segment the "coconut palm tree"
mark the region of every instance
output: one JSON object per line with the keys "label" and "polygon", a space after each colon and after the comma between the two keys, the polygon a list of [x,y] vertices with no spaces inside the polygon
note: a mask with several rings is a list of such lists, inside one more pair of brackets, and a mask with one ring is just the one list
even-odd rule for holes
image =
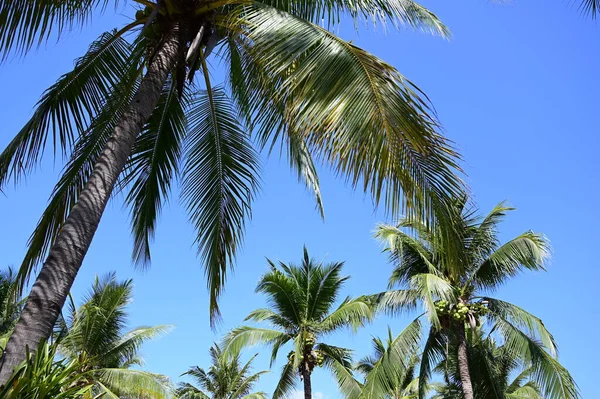
{"label": "coconut palm tree", "polygon": [[[556,344],[553,337],[539,318],[512,304],[487,295],[524,269],[536,271],[542,270],[550,248],[544,235],[528,231],[501,245],[498,238],[497,226],[511,208],[501,202],[484,218],[477,216],[475,208],[467,205],[467,200],[464,196],[454,205],[455,221],[453,231],[441,231],[442,227],[434,229],[412,219],[403,220],[397,226],[379,225],[376,236],[386,242],[395,266],[390,279],[390,288],[400,284],[402,289],[389,291],[376,297],[380,306],[392,312],[415,309],[419,302],[423,305],[430,327],[421,357],[421,365],[419,374],[420,398],[424,397],[424,390],[430,379],[432,368],[444,355],[447,345],[454,344],[462,393],[465,399],[474,399],[474,393],[468,359],[467,334],[486,321],[492,326],[490,330],[499,335],[513,358],[521,361],[537,375],[537,380],[546,398],[579,398],[575,382],[567,370],[558,362]],[[420,315],[401,334],[398,351],[406,353],[421,337]],[[459,257],[449,256],[444,245],[450,235],[459,242],[462,252]],[[390,374],[394,370],[382,370]]]}
{"label": "coconut palm tree", "polygon": [[168,378],[131,367],[143,365],[143,361],[138,352],[141,346],[145,341],[166,333],[168,326],[142,326],[129,331],[124,331],[127,324],[127,306],[132,298],[132,280],[118,281],[113,273],[101,278],[96,278],[83,304],[76,308],[73,302],[69,303],[68,317],[60,320],[57,327],[57,339],[59,343],[59,353],[69,361],[78,361],[81,366],[77,372],[82,380],[93,385],[93,397],[104,398],[126,397],[137,398],[151,397],[157,399],[171,397]]}
{"label": "coconut palm tree", "polygon": [[[369,393],[377,391],[379,397],[394,399],[418,399],[418,378],[415,378],[416,374],[416,369],[419,363],[419,358],[417,352],[419,348],[415,346],[412,352],[400,354],[403,358],[398,362],[397,354],[393,353],[396,346],[395,339],[390,328],[388,326],[388,335],[385,340],[377,337],[372,338],[373,354],[363,358],[356,364],[355,369],[365,376],[365,380],[362,388],[364,397],[374,396]],[[379,373],[380,369],[392,366],[393,362],[396,362],[395,368],[400,371],[391,376],[383,375]],[[384,377],[379,379],[380,375]]]}
{"label": "coconut palm tree", "polygon": [[[456,152],[440,133],[428,99],[393,67],[318,25],[326,19],[332,27],[343,17],[416,27],[444,36],[449,32],[435,15],[410,0],[323,1],[219,0],[46,0],[34,1],[8,0],[0,2],[0,58],[27,53],[31,48],[81,26],[120,4],[144,6],[127,25],[101,35],[74,67],[45,92],[31,118],[0,155],[0,189],[11,180],[17,181],[39,164],[47,144],[68,158],[64,171],[33,234],[18,278],[22,286],[36,265],[44,261],[19,322],[5,352],[0,384],[24,357],[26,345],[34,349],[41,339],[50,335],[115,187],[126,192],[126,200],[131,209],[135,261],[148,264],[156,221],[176,176],[182,176],[181,195],[197,232],[198,251],[205,266],[210,294],[211,321],[219,316],[217,300],[243,236],[244,227],[258,183],[259,163],[256,149],[250,139],[249,131],[259,149],[281,145],[292,167],[314,192],[321,213],[322,207],[315,157],[372,195],[376,203],[382,201],[393,212],[405,207],[408,212],[432,218],[434,208],[442,207],[442,199],[461,185],[454,173]],[[212,84],[207,59],[214,49],[227,67],[227,89]]]}
{"label": "coconut palm tree", "polygon": [[351,350],[327,344],[322,341],[327,335],[347,327],[357,328],[370,318],[372,312],[371,305],[361,298],[355,299],[346,298],[337,308],[332,309],[344,283],[348,278],[340,275],[343,262],[335,262],[327,264],[318,263],[308,255],[308,251],[304,247],[304,256],[301,265],[279,263],[279,267],[268,259],[271,270],[260,279],[256,291],[267,295],[270,307],[253,311],[245,320],[269,323],[274,329],[243,326],[234,329],[224,338],[224,352],[235,353],[244,347],[257,344],[264,344],[272,347],[271,366],[275,361],[277,356],[282,347],[289,343],[291,347],[278,384],[273,395],[274,399],[285,397],[295,386],[298,376],[303,382],[305,399],[312,399],[311,375],[315,367],[323,366],[330,370],[336,379],[342,392],[352,398],[360,394],[360,386],[352,376]]}
{"label": "coconut palm tree", "polygon": [[24,300],[19,298],[16,283],[16,277],[11,267],[6,270],[0,271],[0,348],[4,348],[9,337],[17,321],[23,306]]}
{"label": "coconut palm tree", "polygon": [[243,365],[240,358],[240,353],[235,353],[231,355],[224,354],[218,344],[214,344],[210,349],[211,365],[207,371],[197,366],[191,368],[184,374],[193,378],[197,383],[199,387],[189,383],[181,383],[177,391],[178,399],[266,399],[266,394],[263,392],[251,392],[254,386],[260,378],[266,371],[262,371],[257,373],[251,373],[251,364],[256,355]]}
{"label": "coconut palm tree", "polygon": [[[498,397],[504,397],[508,399],[543,399],[544,396],[536,379],[538,376],[531,367],[524,365],[521,359],[515,359],[509,349],[504,345],[499,346],[491,335],[484,336],[481,329],[469,330],[467,335],[468,355],[471,377],[473,383],[475,398],[480,399],[494,399]],[[456,348],[452,347],[446,351],[444,359],[436,366],[435,370],[444,377],[444,384],[436,383],[432,387],[436,392],[431,399],[462,399],[461,379],[457,368]]]}

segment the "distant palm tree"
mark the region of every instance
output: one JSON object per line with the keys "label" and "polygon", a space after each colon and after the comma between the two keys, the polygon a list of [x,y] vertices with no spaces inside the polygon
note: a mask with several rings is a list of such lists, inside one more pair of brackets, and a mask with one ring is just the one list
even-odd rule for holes
{"label": "distant palm tree", "polygon": [[[38,166],[47,146],[69,159],[47,207],[31,237],[19,278],[23,284],[38,264],[43,263],[16,329],[7,346],[0,374],[0,385],[24,358],[26,346],[33,348],[51,333],[115,188],[126,191],[126,201],[131,210],[135,262],[150,262],[150,246],[162,207],[177,186],[196,231],[194,241],[206,270],[211,323],[219,316],[218,301],[227,273],[239,249],[260,178],[259,150],[280,146],[290,164],[315,195],[319,210],[323,211],[315,159],[322,161],[393,212],[403,209],[426,217],[462,184],[455,174],[457,153],[443,135],[428,98],[393,67],[321,26],[324,21],[334,27],[342,17],[420,28],[446,37],[448,29],[429,11],[410,0],[214,0],[0,0],[0,61],[93,22],[101,13],[131,11],[130,22],[100,36],[74,66],[43,94],[32,116],[0,155],[0,189],[12,180],[17,181]],[[208,55],[217,47],[220,61],[211,64],[224,67],[229,90],[213,85]]]}
{"label": "distant palm tree", "polygon": [[337,308],[333,308],[344,282],[349,278],[340,275],[343,262],[321,264],[310,258],[305,247],[301,265],[279,263],[279,267],[269,260],[270,270],[260,280],[256,290],[267,295],[270,307],[253,311],[246,319],[258,322],[268,322],[276,329],[269,329],[246,326],[236,328],[227,335],[224,341],[224,350],[228,353],[235,353],[245,346],[263,344],[272,346],[271,365],[275,360],[282,346],[290,342],[292,349],[289,353],[278,384],[273,395],[274,399],[282,398],[289,394],[295,385],[297,375],[303,382],[305,399],[312,399],[311,375],[315,367],[323,366],[329,369],[334,375],[342,392],[349,397],[357,397],[360,393],[360,386],[352,376],[351,350],[327,344],[321,341],[326,336],[343,328],[360,326],[371,317],[372,310],[369,303],[361,299],[346,298]]}
{"label": "distant palm tree", "polygon": [[[412,352],[404,353],[401,362],[401,368],[397,364],[392,364],[392,359],[397,356],[393,353],[396,343],[390,328],[388,328],[388,335],[385,340],[376,337],[372,339],[373,354],[363,358],[356,364],[355,369],[364,375],[365,379],[362,389],[364,397],[373,397],[393,399],[418,399],[418,380],[416,377],[416,369],[419,364],[419,358],[417,354],[418,347],[414,347]],[[389,368],[392,367],[396,370],[390,376],[379,371],[383,368]]]}
{"label": "distant palm tree", "polygon": [[[479,330],[469,330],[467,336],[468,354],[471,377],[474,389],[475,399],[495,399],[503,396],[507,399],[545,399],[539,383],[536,381],[537,375],[532,367],[528,366],[520,359],[513,357],[510,349],[504,345],[499,346],[491,336],[486,336]],[[436,392],[431,399],[462,399],[461,379],[458,370],[455,347],[450,347],[446,353],[446,357],[436,366],[435,370],[444,377],[445,383],[436,383],[431,386]],[[453,341],[450,346],[456,346]]]}
{"label": "distant palm tree", "polygon": [[230,355],[224,354],[218,345],[214,344],[210,349],[211,365],[207,371],[197,366],[191,368],[184,374],[193,378],[199,387],[189,383],[181,383],[177,391],[178,399],[266,399],[266,394],[263,392],[251,392],[258,379],[267,371],[263,371],[256,373],[251,373],[251,364],[256,355],[252,357],[249,361],[242,365],[240,358],[240,353]]}
{"label": "distant palm tree", "polygon": [[[475,210],[467,205],[467,197],[456,201],[454,208],[454,228],[450,231],[440,228],[432,229],[420,222],[409,219],[402,221],[398,226],[380,225],[375,235],[387,243],[395,267],[390,278],[390,287],[400,285],[403,289],[389,291],[378,296],[379,306],[393,312],[413,309],[421,302],[431,325],[423,351],[419,375],[420,397],[422,398],[436,360],[443,356],[448,344],[455,343],[457,363],[464,399],[474,399],[474,394],[468,359],[467,333],[486,321],[492,325],[492,331],[501,336],[513,358],[522,360],[537,376],[540,387],[548,399],[566,399],[579,397],[577,386],[569,373],[558,361],[556,342],[539,318],[510,303],[489,297],[485,294],[494,290],[524,269],[542,270],[549,250],[545,237],[529,230],[500,246],[496,227],[511,208],[502,203],[498,205],[484,218],[477,216]],[[421,325],[418,317],[401,334],[400,344],[404,346],[396,351],[407,353],[420,338]],[[454,241],[454,249],[460,248],[458,255],[449,251],[446,244]]]}
{"label": "distant palm tree", "polygon": [[19,298],[18,289],[16,282],[16,277],[11,267],[5,270],[0,271],[0,348],[4,348],[9,337],[12,332],[22,310],[24,302],[24,299]]}
{"label": "distant palm tree", "polygon": [[141,366],[143,362],[138,352],[143,342],[163,334],[168,330],[168,326],[138,327],[129,331],[124,331],[127,324],[127,306],[132,298],[132,280],[119,282],[113,273],[101,279],[97,278],[83,304],[76,308],[73,302],[70,303],[67,318],[59,321],[57,328],[60,354],[68,360],[78,360],[83,367],[78,371],[82,378],[94,384],[93,393],[100,398],[128,397],[162,399],[170,396],[170,387],[166,377],[137,369],[131,366]]}

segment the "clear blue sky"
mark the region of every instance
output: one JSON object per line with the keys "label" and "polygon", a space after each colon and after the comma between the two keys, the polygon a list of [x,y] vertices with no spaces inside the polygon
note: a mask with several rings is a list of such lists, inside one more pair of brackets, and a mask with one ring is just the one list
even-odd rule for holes
{"label": "clear blue sky", "polygon": [[[502,238],[509,238],[529,228],[546,234],[553,244],[554,256],[547,273],[525,274],[511,281],[496,294],[540,316],[558,340],[561,360],[575,376],[584,398],[596,397],[595,366],[600,353],[593,343],[597,338],[599,313],[596,294],[600,277],[597,257],[600,184],[597,149],[600,145],[598,118],[600,83],[600,25],[580,15],[573,0],[534,1],[518,0],[503,4],[484,0],[460,1],[429,1],[425,3],[452,29],[454,37],[449,41],[414,32],[361,29],[358,35],[350,28],[341,27],[341,35],[391,63],[428,93],[436,107],[447,132],[461,150],[468,181],[483,212],[505,198],[518,208],[502,226]],[[216,335],[209,327],[205,280],[193,247],[193,232],[175,195],[163,213],[153,249],[153,267],[145,273],[134,270],[130,262],[131,243],[127,210],[123,210],[122,197],[116,197],[108,208],[73,290],[78,299],[96,275],[115,269],[121,278],[135,278],[135,300],[131,307],[131,325],[175,324],[173,333],[143,347],[148,369],[176,378],[190,365],[208,365],[207,349],[222,333],[239,324],[248,312],[265,304],[264,298],[253,292],[258,277],[266,270],[265,256],[286,261],[298,260],[304,243],[316,258],[346,261],[345,272],[352,275],[344,294],[356,295],[384,290],[390,269],[378,243],[370,237],[376,222],[385,220],[383,213],[374,211],[370,198],[353,192],[324,168],[320,171],[327,220],[321,222],[309,193],[295,180],[284,159],[265,160],[263,190],[254,205],[254,212],[235,274],[230,278],[221,305],[225,320]],[[69,69],[96,35],[123,22],[124,17],[111,12],[79,32],[74,32],[57,44],[53,43],[25,58],[0,65],[3,87],[0,106],[3,127],[0,142],[2,148],[29,117],[42,91]],[[22,185],[0,196],[0,265],[19,265],[25,251],[26,241],[42,211],[62,164],[48,161]],[[383,335],[388,322],[396,333],[407,324],[405,319],[382,319],[355,335],[345,333],[331,338],[338,345],[354,348],[358,357],[370,350],[370,335]],[[325,398],[338,398],[337,390],[325,372],[317,370],[313,388]],[[280,364],[263,380],[259,388],[272,393]],[[268,367],[266,352],[255,365]]]}

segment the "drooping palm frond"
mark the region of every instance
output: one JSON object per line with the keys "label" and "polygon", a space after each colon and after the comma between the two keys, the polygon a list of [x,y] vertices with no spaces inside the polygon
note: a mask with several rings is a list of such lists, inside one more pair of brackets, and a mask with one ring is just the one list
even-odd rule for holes
{"label": "drooping palm frond", "polygon": [[292,393],[296,387],[297,381],[296,375],[297,371],[295,370],[293,366],[290,362],[286,362],[282,369],[281,375],[278,382],[273,394],[273,399],[280,399],[288,397]]}
{"label": "drooping palm frond", "polygon": [[360,327],[364,326],[365,322],[371,319],[373,315],[373,311],[371,305],[362,298],[352,299],[348,298],[343,301],[337,309],[332,312],[323,320],[319,323],[317,328],[323,333],[332,332],[348,326],[355,330],[356,330]]}
{"label": "drooping palm frond", "polygon": [[63,32],[82,26],[91,19],[92,14],[98,10],[104,9],[108,3],[118,4],[118,0],[114,1],[106,0],[39,0],[35,1],[21,0],[5,0],[0,5],[0,59],[6,59],[11,53],[24,54],[33,47],[42,44],[52,36],[60,37]]}
{"label": "drooping palm frond", "polygon": [[[113,91],[126,77],[132,63],[138,61],[132,55],[132,46],[115,32],[106,32],[92,43],[85,55],[77,60],[74,69],[60,78],[55,84],[46,91],[38,103],[34,114],[0,155],[0,188],[11,178],[16,181],[39,162],[49,140],[53,142],[54,151],[60,150],[63,154],[68,153],[79,132],[86,131],[92,119],[99,114]],[[28,1],[5,1],[0,7],[3,8],[14,2],[34,4]],[[57,3],[54,1],[45,0],[41,3]],[[0,9],[0,20],[2,14]]]}
{"label": "drooping palm frond", "polygon": [[427,317],[432,324],[434,328],[440,328],[440,321],[435,306],[435,302],[440,299],[450,302],[456,301],[456,294],[451,284],[445,279],[434,274],[426,273],[413,275],[410,280],[410,288],[415,291],[422,302],[426,311]]}
{"label": "drooping palm frond", "polygon": [[292,338],[289,334],[275,330],[257,328],[248,326],[242,326],[234,329],[225,336],[223,343],[223,350],[228,353],[233,353],[240,352],[245,347],[268,344],[284,338],[291,340]]}
{"label": "drooping palm frond", "polygon": [[122,185],[132,185],[127,195],[126,201],[131,207],[132,229],[134,237],[133,259],[137,264],[146,265],[150,262],[150,242],[153,237],[157,219],[163,204],[168,198],[172,181],[177,174],[183,137],[185,136],[186,120],[185,116],[186,106],[184,102],[186,98],[181,99],[178,95],[176,82],[168,81],[164,89],[156,109],[146,124],[133,149]]}
{"label": "drooping palm frond", "polygon": [[300,18],[316,23],[320,23],[326,19],[330,27],[339,23],[341,15],[348,15],[355,20],[363,20],[367,22],[386,24],[391,23],[394,27],[406,26],[446,37],[450,36],[449,30],[438,18],[435,14],[411,0],[394,0],[390,1],[372,0],[361,1],[349,0],[330,0],[324,1],[304,0],[284,1],[260,0],[259,3],[265,4]]}
{"label": "drooping palm frond", "polygon": [[360,398],[362,391],[362,386],[354,377],[353,372],[351,351],[347,349],[321,343],[320,343],[315,346],[323,355],[323,366],[329,369],[332,373],[337,382],[340,392],[348,399]]}
{"label": "drooping palm frond", "polygon": [[[404,205],[411,214],[417,209],[424,214],[430,212],[435,202],[458,189],[460,185],[452,171],[456,168],[454,150],[439,134],[428,104],[417,89],[394,69],[382,61],[347,42],[341,40],[322,28],[269,7],[254,5],[239,8],[237,17],[230,19],[227,26],[233,33],[236,47],[231,50],[236,56],[238,67],[230,69],[246,76],[235,80],[231,84],[243,82],[246,87],[234,88],[234,92],[246,92],[244,96],[238,95],[237,100],[247,99],[247,106],[258,119],[261,129],[259,136],[265,145],[285,135],[287,131],[302,132],[309,150],[318,158],[330,164],[355,186],[362,185],[365,191],[370,191],[377,203],[383,197],[388,208],[394,214]],[[377,154],[378,162],[367,161]]]}
{"label": "drooping palm frond", "polygon": [[188,131],[185,147],[185,163],[183,169],[182,197],[198,233],[196,240],[201,257],[205,265],[210,297],[211,323],[219,314],[217,301],[225,282],[227,267],[232,265],[237,250],[243,235],[245,221],[250,214],[250,204],[258,185],[259,162],[257,154],[250,144],[248,135],[244,132],[235,117],[236,113],[222,87],[200,92],[192,101],[188,111]]}
{"label": "drooping palm frond", "polygon": [[581,0],[581,8],[584,13],[590,15],[594,20],[600,11],[600,1],[598,0]]}

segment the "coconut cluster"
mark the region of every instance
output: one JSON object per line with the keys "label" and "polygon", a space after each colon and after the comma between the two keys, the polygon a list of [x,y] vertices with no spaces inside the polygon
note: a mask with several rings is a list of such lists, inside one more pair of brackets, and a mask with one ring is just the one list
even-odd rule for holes
{"label": "coconut cluster", "polygon": [[483,303],[479,302],[471,303],[464,303],[460,302],[455,304],[452,304],[447,301],[443,300],[435,301],[435,308],[438,315],[445,316],[449,316],[457,320],[463,320],[463,321],[467,318],[467,314],[470,314],[475,317],[485,315],[488,311],[487,307]]}

